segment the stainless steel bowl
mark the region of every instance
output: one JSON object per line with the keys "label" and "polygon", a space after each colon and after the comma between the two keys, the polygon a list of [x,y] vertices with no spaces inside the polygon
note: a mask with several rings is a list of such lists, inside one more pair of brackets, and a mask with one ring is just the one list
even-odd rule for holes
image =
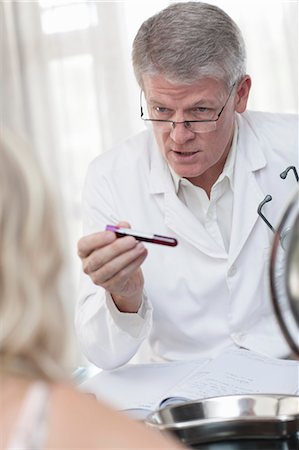
{"label": "stainless steel bowl", "polygon": [[[287,206],[273,239],[270,263],[270,280],[271,294],[274,310],[282,332],[292,351],[299,357],[299,191],[298,188]],[[280,245],[284,238],[284,246]]]}
{"label": "stainless steel bowl", "polygon": [[198,401],[192,401],[176,405],[171,405],[156,411],[149,415],[145,421],[147,425],[158,429],[163,432],[171,432],[187,445],[194,445],[202,443],[239,439],[286,439],[296,434],[299,430],[299,396],[286,396],[257,394],[255,395],[234,395],[210,398]]}

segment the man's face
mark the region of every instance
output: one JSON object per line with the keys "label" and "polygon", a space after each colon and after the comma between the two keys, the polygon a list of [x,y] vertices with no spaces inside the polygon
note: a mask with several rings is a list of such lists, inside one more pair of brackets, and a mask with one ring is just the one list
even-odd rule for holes
{"label": "man's face", "polygon": [[[160,151],[171,167],[179,176],[189,179],[193,184],[201,186],[209,179],[215,181],[222,171],[231,143],[234,131],[235,111],[241,112],[245,110],[251,80],[247,77],[247,93],[239,91],[239,87],[235,87],[219,119],[215,130],[202,133],[195,133],[181,124],[161,130],[153,121],[153,129]],[[215,111],[215,118],[219,114],[229,95],[227,88],[223,82],[210,78],[203,78],[190,85],[178,84],[172,84],[161,76],[153,76],[143,75],[144,92],[148,109],[149,118],[163,118],[178,122],[197,119],[203,111],[211,110]]]}

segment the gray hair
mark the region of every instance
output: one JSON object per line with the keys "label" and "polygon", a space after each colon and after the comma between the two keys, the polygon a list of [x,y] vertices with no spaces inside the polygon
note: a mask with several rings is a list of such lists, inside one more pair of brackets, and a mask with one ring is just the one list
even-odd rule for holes
{"label": "gray hair", "polygon": [[146,20],[141,26],[133,42],[132,60],[136,78],[142,88],[142,75],[146,74],[151,76],[162,75],[171,82],[189,84],[203,77],[207,76],[225,81],[229,86],[244,76],[246,72],[246,53],[244,41],[240,30],[236,24],[224,11],[217,7],[206,3],[192,1],[194,2],[178,3],[172,4],[160,12]]}
{"label": "gray hair", "polygon": [[62,300],[61,285],[64,260],[64,247],[57,205],[32,150],[8,130],[1,126],[0,141],[0,322],[0,371],[48,379],[64,378],[71,361],[70,333],[66,331],[66,312]]}

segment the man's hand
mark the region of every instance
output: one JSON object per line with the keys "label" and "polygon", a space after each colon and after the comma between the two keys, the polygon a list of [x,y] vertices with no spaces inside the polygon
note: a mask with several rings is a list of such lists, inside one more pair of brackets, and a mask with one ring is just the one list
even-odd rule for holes
{"label": "man's hand", "polygon": [[[78,254],[82,261],[83,269],[86,274],[90,276],[94,284],[101,286],[110,293],[118,309],[122,312],[137,312],[140,307],[144,282],[143,274],[140,267],[147,255],[147,250],[141,242],[130,236],[119,238],[112,231],[103,231],[86,236],[80,239],[78,243]],[[128,228],[131,226],[127,223],[121,222],[117,226]]]}

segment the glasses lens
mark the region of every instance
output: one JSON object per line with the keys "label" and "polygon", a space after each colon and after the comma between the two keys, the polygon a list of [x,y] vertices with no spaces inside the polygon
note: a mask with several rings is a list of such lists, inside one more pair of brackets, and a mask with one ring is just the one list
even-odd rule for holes
{"label": "glasses lens", "polygon": [[205,133],[213,131],[216,129],[216,121],[204,122],[188,122],[188,121],[181,123],[177,123],[173,127],[173,122],[169,121],[158,121],[147,119],[145,123],[147,127],[153,127],[157,130],[164,132],[171,132],[175,127],[180,126],[185,126],[189,130],[195,133]]}
{"label": "glasses lens", "polygon": [[189,124],[191,125],[187,128],[196,133],[203,133],[210,132],[216,130],[216,121],[211,121],[209,122],[195,122]]}

